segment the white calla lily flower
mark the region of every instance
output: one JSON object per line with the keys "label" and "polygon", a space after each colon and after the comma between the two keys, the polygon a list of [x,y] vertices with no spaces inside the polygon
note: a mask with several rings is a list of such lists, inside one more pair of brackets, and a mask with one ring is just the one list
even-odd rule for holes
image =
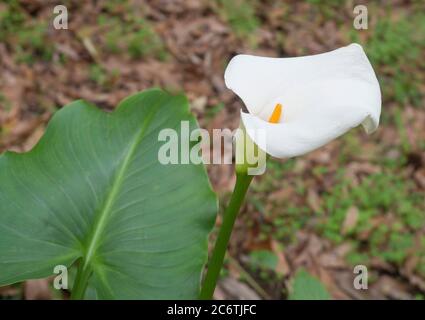
{"label": "white calla lily flower", "polygon": [[[263,150],[277,158],[288,158],[304,154],[320,147],[343,134],[352,128],[362,124],[368,134],[374,131],[378,128],[381,106],[381,96],[379,84],[373,69],[361,46],[356,43],[330,52],[309,56],[289,58],[271,58],[248,55],[237,55],[230,62],[225,72],[225,82],[227,87],[232,90],[244,101],[249,113],[241,112],[241,118],[250,138]],[[264,129],[267,139],[256,140],[256,136],[249,133]]]}

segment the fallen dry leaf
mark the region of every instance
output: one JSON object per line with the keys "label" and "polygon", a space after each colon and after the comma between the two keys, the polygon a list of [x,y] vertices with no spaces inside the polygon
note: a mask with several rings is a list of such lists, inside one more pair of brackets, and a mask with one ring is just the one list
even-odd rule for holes
{"label": "fallen dry leaf", "polygon": [[48,300],[52,298],[51,289],[50,291],[49,283],[48,279],[38,279],[34,280],[29,280],[25,282],[24,287],[24,298],[28,300]]}
{"label": "fallen dry leaf", "polygon": [[219,285],[222,290],[226,292],[227,299],[246,300],[261,300],[260,296],[252,289],[244,283],[237,280],[232,277],[227,277],[219,282]]}
{"label": "fallen dry leaf", "polygon": [[341,228],[341,233],[345,235],[346,234],[356,226],[358,219],[359,215],[359,211],[357,208],[357,207],[352,206],[347,210],[345,218]]}
{"label": "fallen dry leaf", "polygon": [[278,258],[278,263],[275,270],[277,274],[284,276],[288,276],[290,272],[290,268],[284,253],[283,251],[283,247],[276,241],[275,240],[271,240],[271,248],[272,250]]}

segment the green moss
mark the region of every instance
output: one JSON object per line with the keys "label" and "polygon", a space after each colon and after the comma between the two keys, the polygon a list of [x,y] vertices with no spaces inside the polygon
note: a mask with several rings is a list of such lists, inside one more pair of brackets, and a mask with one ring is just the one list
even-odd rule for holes
{"label": "green moss", "polygon": [[165,60],[167,57],[167,52],[162,41],[148,20],[140,18],[135,15],[131,14],[127,17],[128,21],[122,22],[118,17],[110,16],[105,14],[98,17],[98,24],[105,26],[106,31],[101,36],[101,41],[107,51],[112,54],[122,54],[123,50],[127,51],[130,56],[135,59],[151,57],[161,60]]}
{"label": "green moss", "polygon": [[10,0],[3,3],[4,8],[0,12],[0,41],[6,41],[9,35],[13,32],[20,28],[24,23],[25,19],[25,15],[18,1],[14,0]]}
{"label": "green moss", "polygon": [[[386,18],[379,19],[374,27],[369,29],[370,35],[365,44],[365,49],[367,54],[375,68],[380,69],[378,75],[384,95],[385,100],[393,99],[400,103],[410,103],[419,106],[422,96],[420,88],[422,82],[421,75],[417,70],[425,67],[425,63],[421,53],[425,48],[425,13],[418,11],[412,14],[402,13],[398,19]],[[351,34],[351,40],[360,42],[359,33],[354,31]]]}
{"label": "green moss", "polygon": [[18,1],[11,0],[3,3],[4,9],[0,13],[0,41],[8,44],[13,50],[17,62],[32,64],[36,61],[50,61],[53,55],[54,47],[47,34],[47,22],[40,22],[27,16],[27,14]]}
{"label": "green moss", "polygon": [[240,0],[231,1],[223,0],[216,0],[215,2],[216,4],[215,9],[219,16],[229,24],[236,36],[249,42],[252,46],[256,45],[257,40],[255,36],[255,33],[258,28],[260,24],[259,20],[256,15],[256,10],[257,0],[250,0],[246,1]]}
{"label": "green moss", "polygon": [[[416,191],[413,183],[394,172],[388,171],[384,173],[372,174],[362,179],[360,185],[354,185],[349,181],[341,178],[331,191],[324,194],[322,198],[323,202],[323,209],[326,215],[326,219],[324,223],[318,226],[318,231],[328,238],[337,243],[345,240],[350,236],[355,242],[364,231],[369,234],[366,244],[367,251],[371,255],[393,263],[402,263],[413,243],[413,234],[425,226],[423,195]],[[344,235],[341,234],[341,228],[346,216],[347,212],[352,205],[359,209],[359,217],[357,223],[351,231]],[[384,217],[391,214],[392,217],[377,225],[371,222],[377,217]]]}
{"label": "green moss", "polygon": [[89,76],[90,80],[94,82],[97,85],[101,87],[107,88],[111,88],[113,83],[119,76],[120,73],[119,70],[113,70],[108,72],[108,71],[101,66],[96,64],[91,64],[89,70]]}
{"label": "green moss", "polygon": [[128,40],[128,48],[130,55],[134,58],[138,58],[145,57],[150,55],[155,57],[161,60],[165,60],[167,55],[164,49],[163,44],[161,40],[152,27],[144,20],[139,20],[139,29],[130,36]]}
{"label": "green moss", "polygon": [[18,32],[16,38],[17,42],[16,51],[16,58],[18,62],[23,62],[29,64],[31,64],[38,60],[46,61],[50,61],[52,58],[54,50],[54,47],[47,37],[47,25],[44,23],[36,23],[36,24],[25,27]]}

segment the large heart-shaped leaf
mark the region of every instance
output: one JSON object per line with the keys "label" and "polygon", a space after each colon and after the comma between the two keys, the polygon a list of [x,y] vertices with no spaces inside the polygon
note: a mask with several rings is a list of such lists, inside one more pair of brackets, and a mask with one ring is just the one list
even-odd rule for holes
{"label": "large heart-shaped leaf", "polygon": [[98,298],[141,299],[172,298],[197,298],[201,271],[207,257],[207,237],[213,225],[217,208],[216,197],[212,191],[203,165],[188,164],[174,165],[161,165],[158,159],[158,152],[163,142],[158,141],[159,130],[172,127],[179,133],[181,121],[189,121],[191,129],[198,127],[189,110],[185,96],[172,96],[160,90],[154,89],[126,98],[113,113],[106,113],[83,101],[73,102],[56,113],[48,125],[45,135],[30,152],[23,154],[7,152],[0,157],[0,286],[28,279],[45,277],[53,274],[54,267],[61,264],[68,266],[79,261],[80,282],[89,282],[94,286]]}

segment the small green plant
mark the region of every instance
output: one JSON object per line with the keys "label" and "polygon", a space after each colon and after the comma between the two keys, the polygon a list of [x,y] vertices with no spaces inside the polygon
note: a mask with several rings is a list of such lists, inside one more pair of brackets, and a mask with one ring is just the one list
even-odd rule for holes
{"label": "small green plant", "polygon": [[[424,60],[421,55],[425,47],[424,34],[425,29],[424,16],[424,12],[418,11],[410,16],[403,14],[398,19],[383,18],[378,20],[375,27],[371,31],[370,36],[365,47],[367,53],[373,64],[385,71],[380,78],[384,92],[384,98],[389,99],[392,97],[399,103],[410,103],[415,105],[419,105],[421,100],[421,92],[420,87],[423,80],[420,72],[414,72],[424,67]],[[359,41],[359,32],[352,32],[352,41]]]}
{"label": "small green plant", "polygon": [[12,0],[5,3],[1,5],[5,6],[0,11],[0,41],[6,41],[10,34],[17,30],[23,25],[26,18],[18,1],[16,0]]}
{"label": "small green plant", "polygon": [[18,62],[23,62],[29,64],[33,64],[36,60],[49,61],[51,60],[53,53],[53,46],[47,39],[47,25],[43,23],[37,23],[37,24],[26,27],[21,30],[18,34],[16,39],[17,43],[16,50],[17,58]]}
{"label": "small green plant", "polygon": [[[346,236],[341,233],[341,227],[348,211],[351,206],[358,208],[359,216],[357,223],[348,233],[355,241],[361,233],[369,232],[368,242],[371,256],[379,257],[386,261],[397,263],[402,263],[413,243],[411,232],[419,230],[425,226],[425,221],[423,214],[425,210],[422,195],[414,191],[413,186],[401,176],[390,172],[373,174],[364,178],[358,186],[351,185],[350,181],[345,179],[341,176],[338,184],[333,188],[331,193],[326,193],[322,196],[324,205],[323,210],[327,217],[319,226],[319,230],[330,239],[336,242],[341,242]],[[379,215],[391,213],[395,216],[386,223],[375,226],[370,222]],[[358,260],[357,257],[352,256],[350,260]]]}
{"label": "small green plant", "polygon": [[30,65],[39,60],[44,61],[50,61],[53,55],[54,47],[52,43],[49,39],[47,33],[48,25],[44,22],[38,22],[30,18],[23,9],[18,1],[11,0],[5,3],[4,6],[5,10],[0,12],[0,41],[8,43],[13,48],[17,62],[29,64]]}
{"label": "small green plant", "polygon": [[128,48],[130,55],[134,58],[138,58],[147,56],[152,55],[156,57],[161,60],[165,60],[167,55],[164,49],[163,44],[161,40],[150,25],[144,20],[140,20],[140,29],[129,37]]}
{"label": "small green plant", "polygon": [[316,0],[307,0],[306,2],[310,4],[313,8],[320,12],[320,15],[327,19],[331,19],[336,20],[340,19],[341,13],[340,15],[341,1],[339,0],[330,0],[326,1]]}
{"label": "small green plant", "polygon": [[96,64],[92,64],[90,67],[89,71],[89,75],[90,79],[100,86],[102,86],[106,83],[107,79],[107,74],[104,69],[100,66]]}
{"label": "small green plant", "polygon": [[291,300],[328,300],[331,298],[329,294],[323,284],[316,278],[311,275],[303,269],[302,269],[297,272],[293,281],[292,288],[289,298]]}
{"label": "small green plant", "polygon": [[216,4],[215,8],[218,13],[230,26],[235,33],[237,37],[246,39],[248,38],[251,45],[255,47],[256,41],[255,33],[260,25],[259,19],[256,16],[255,11],[256,13],[255,7],[257,4],[256,0],[241,1],[241,0],[230,1],[222,0],[216,0]]}
{"label": "small green plant", "polygon": [[98,85],[98,86],[107,88],[111,87],[114,82],[119,77],[120,73],[119,69],[114,69],[110,71],[105,69],[103,66],[96,64],[91,64],[89,70],[89,78]]}
{"label": "small green plant", "polygon": [[107,30],[101,35],[101,40],[104,44],[105,48],[111,53],[115,54],[120,52],[123,50],[127,50],[131,58],[137,59],[141,58],[154,57],[160,60],[165,60],[167,57],[167,52],[161,39],[152,26],[146,19],[139,18],[134,15],[130,15],[127,22],[123,23],[119,18],[112,16],[102,15],[98,18],[98,22]]}
{"label": "small green plant", "polygon": [[265,270],[271,270],[271,271],[275,270],[278,263],[278,258],[273,252],[266,250],[259,250],[255,251],[250,252],[250,262],[253,268],[257,268]]}

